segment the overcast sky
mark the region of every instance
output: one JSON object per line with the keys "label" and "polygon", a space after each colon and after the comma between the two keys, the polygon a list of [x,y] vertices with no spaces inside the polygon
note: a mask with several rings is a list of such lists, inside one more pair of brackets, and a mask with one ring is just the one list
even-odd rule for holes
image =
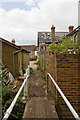
{"label": "overcast sky", "polygon": [[56,27],[56,31],[68,31],[68,26],[70,25],[74,25],[72,26],[77,27],[78,25],[78,0],[0,0],[1,1],[0,4],[0,37],[2,37],[10,41],[13,37],[16,41],[17,46],[18,45],[23,44],[37,44],[37,35],[38,31],[49,31],[50,33],[50,29],[52,25],[52,24]]}

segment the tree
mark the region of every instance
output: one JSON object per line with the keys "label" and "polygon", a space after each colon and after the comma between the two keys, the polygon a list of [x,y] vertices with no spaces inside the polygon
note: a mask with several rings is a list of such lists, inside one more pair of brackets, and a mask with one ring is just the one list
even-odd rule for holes
{"label": "tree", "polygon": [[60,43],[56,44],[57,43],[53,44],[50,44],[49,47],[49,52],[54,53],[69,53],[72,52],[70,53],[76,52],[77,54],[79,47],[78,46],[78,42],[77,42],[73,40],[71,40],[71,37],[62,37],[62,39]]}

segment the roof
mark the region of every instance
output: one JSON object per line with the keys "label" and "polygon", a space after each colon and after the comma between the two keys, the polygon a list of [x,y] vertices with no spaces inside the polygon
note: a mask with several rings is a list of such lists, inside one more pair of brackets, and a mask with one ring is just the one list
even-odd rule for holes
{"label": "roof", "polygon": [[69,33],[67,32],[55,32],[55,43],[57,43],[61,41],[62,37],[67,35]]}
{"label": "roof", "polygon": [[[38,44],[41,43],[52,43],[51,36],[51,32],[38,32]],[[55,43],[58,43],[61,39],[62,37],[67,35],[69,33],[67,32],[55,32],[55,40],[56,38]]]}
{"label": "roof", "polygon": [[35,51],[36,50],[36,46],[34,45],[23,45],[19,46],[26,50],[31,51]]}
{"label": "roof", "polygon": [[51,32],[38,32],[38,42],[40,43],[44,43],[47,42],[45,43],[52,42],[51,37]]}
{"label": "roof", "polygon": [[14,44],[13,44],[7,40],[4,39],[0,37],[0,41],[1,41],[9,45],[12,45],[10,46],[17,48],[15,49],[20,49],[20,47]]}
{"label": "roof", "polygon": [[1,41],[15,48],[19,50],[23,50],[29,53],[29,51],[24,49],[23,48],[12,43],[7,40],[4,39],[0,37],[0,41]]}
{"label": "roof", "polygon": [[76,33],[80,30],[80,26],[79,26],[76,28],[71,32],[66,35],[66,36],[70,36]]}

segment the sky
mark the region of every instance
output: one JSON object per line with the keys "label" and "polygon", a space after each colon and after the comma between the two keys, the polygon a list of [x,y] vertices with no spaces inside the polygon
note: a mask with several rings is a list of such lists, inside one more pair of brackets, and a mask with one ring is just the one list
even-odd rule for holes
{"label": "sky", "polygon": [[12,38],[14,38],[16,42],[17,45],[33,44],[37,45],[37,38],[38,32],[45,31],[51,31],[51,29],[52,23],[55,27],[56,32],[60,32],[58,31],[64,32],[68,31],[68,27],[71,25],[73,25],[75,29],[78,25],[78,0],[0,0],[0,37],[1,37],[11,42]]}

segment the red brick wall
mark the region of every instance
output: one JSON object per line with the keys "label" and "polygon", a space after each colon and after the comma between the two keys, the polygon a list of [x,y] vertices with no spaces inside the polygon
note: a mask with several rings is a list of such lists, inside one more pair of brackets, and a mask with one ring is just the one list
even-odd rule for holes
{"label": "red brick wall", "polygon": [[[65,55],[56,55],[56,60],[57,64],[56,68],[57,66],[57,83],[67,98],[75,109],[78,110],[80,109],[80,74],[79,76],[80,72],[80,58],[78,54],[74,55],[76,54],[69,54]],[[57,92],[57,101],[61,100],[60,99],[60,96]]]}
{"label": "red brick wall", "polygon": [[[79,111],[80,107],[80,56],[77,54],[70,54],[64,55],[66,54],[62,54],[58,55],[47,55],[46,58],[46,69],[45,73],[49,72],[57,83],[60,88],[70,102],[74,108],[75,110]],[[54,86],[51,80],[50,79],[49,77],[48,82],[48,86],[50,90],[56,99],[56,102],[60,104],[61,108],[65,108],[67,107],[65,103],[60,95]],[[44,63],[43,61],[42,65]]]}
{"label": "red brick wall", "polygon": [[[46,73],[50,73],[51,75],[55,80],[56,82],[56,71],[55,73],[56,69],[56,63],[55,65],[56,60],[56,56],[54,55],[47,55],[46,60]],[[48,77],[48,87],[53,94],[55,98],[55,94],[56,96],[55,92],[57,92],[54,90],[56,90],[54,85],[51,79]]]}

